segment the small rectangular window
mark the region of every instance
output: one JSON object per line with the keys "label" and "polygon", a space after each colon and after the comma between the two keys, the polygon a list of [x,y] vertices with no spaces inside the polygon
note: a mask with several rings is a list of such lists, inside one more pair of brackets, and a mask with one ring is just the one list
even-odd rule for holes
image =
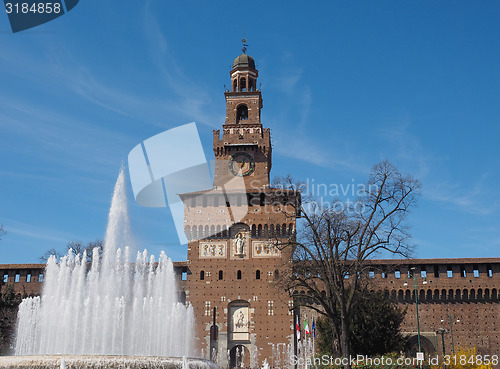
{"label": "small rectangular window", "polygon": [[4,274],[3,279],[3,283],[7,283],[8,281],[8,274]]}
{"label": "small rectangular window", "polygon": [[425,269],[422,269],[421,272],[421,278],[425,278],[427,277],[427,273]]}
{"label": "small rectangular window", "polygon": [[18,271],[15,275],[15,283],[19,282],[20,280],[20,275]]}
{"label": "small rectangular window", "polygon": [[396,270],[395,273],[395,278],[399,279],[401,276],[401,272],[398,270]]}
{"label": "small rectangular window", "polygon": [[29,283],[31,282],[31,273],[28,273],[26,278],[26,282]]}
{"label": "small rectangular window", "polygon": [[439,271],[439,267],[440,266],[436,265],[434,267],[434,276],[435,278],[439,278],[440,276]]}
{"label": "small rectangular window", "polygon": [[414,269],[411,268],[413,267],[409,267],[408,271],[407,272],[407,277],[409,278],[413,278]]}
{"label": "small rectangular window", "polygon": [[344,279],[349,279],[349,272],[347,272],[344,277]]}
{"label": "small rectangular window", "polygon": [[479,270],[477,265],[474,265],[473,268],[473,276],[477,278],[478,276],[479,278]]}
{"label": "small rectangular window", "polygon": [[447,277],[449,278],[453,278],[453,269],[451,265],[448,265],[447,268]]}
{"label": "small rectangular window", "polygon": [[43,273],[40,273],[38,277],[38,282],[41,283],[43,282],[44,277]]}
{"label": "small rectangular window", "polygon": [[467,276],[465,266],[463,265],[460,266],[460,271],[461,277],[465,278]]}
{"label": "small rectangular window", "polygon": [[374,279],[375,277],[375,272],[371,270],[370,272],[369,270],[369,277],[370,279]]}
{"label": "small rectangular window", "polygon": [[493,277],[493,271],[491,265],[487,265],[488,278],[489,276],[490,278]]}
{"label": "small rectangular window", "polygon": [[181,276],[181,280],[184,281],[188,280],[187,279],[187,272],[182,272]]}
{"label": "small rectangular window", "polygon": [[387,278],[387,274],[384,270],[381,274],[382,279],[386,279]]}

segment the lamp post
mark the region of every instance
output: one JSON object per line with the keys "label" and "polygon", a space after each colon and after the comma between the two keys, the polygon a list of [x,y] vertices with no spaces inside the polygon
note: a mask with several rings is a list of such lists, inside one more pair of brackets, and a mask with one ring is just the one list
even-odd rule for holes
{"label": "lamp post", "polygon": [[443,328],[439,328],[436,332],[436,334],[441,334],[442,336],[442,343],[443,353],[443,357],[446,356],[445,349],[445,347],[444,334],[448,332],[447,330]]}
{"label": "lamp post", "polygon": [[[413,267],[409,269],[412,271],[414,284],[415,298],[416,307],[417,327],[418,350],[419,353],[421,353],[421,346],[420,331],[419,318],[418,301],[417,280],[416,273],[416,269],[417,268]],[[427,282],[424,278],[423,285],[427,284]],[[405,286],[409,285],[408,284],[405,280],[404,285]],[[420,368],[422,368],[422,362],[420,362]]]}
{"label": "lamp post", "polygon": [[[451,315],[449,314],[447,314],[447,316],[449,321],[451,338],[452,342],[452,350],[454,355],[455,355],[455,351],[453,335],[453,319]],[[444,318],[442,316],[441,320],[442,324],[444,322]],[[460,321],[459,317],[458,319],[457,317],[456,322],[459,323]]]}

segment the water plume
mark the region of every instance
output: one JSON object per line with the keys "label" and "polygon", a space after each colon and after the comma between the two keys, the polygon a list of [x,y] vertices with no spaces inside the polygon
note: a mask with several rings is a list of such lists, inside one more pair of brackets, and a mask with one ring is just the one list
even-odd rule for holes
{"label": "water plume", "polygon": [[135,263],[130,262],[129,247],[131,240],[124,172],[122,167],[115,186],[110,208],[103,250],[94,249],[91,264],[86,263],[87,255],[74,255],[71,250],[58,262],[53,255],[47,262],[44,285],[41,297],[25,298],[19,307],[15,355],[62,354],[95,355],[193,356],[194,310],[178,302],[177,283],[172,262],[163,251],[157,261],[145,251],[137,254]]}

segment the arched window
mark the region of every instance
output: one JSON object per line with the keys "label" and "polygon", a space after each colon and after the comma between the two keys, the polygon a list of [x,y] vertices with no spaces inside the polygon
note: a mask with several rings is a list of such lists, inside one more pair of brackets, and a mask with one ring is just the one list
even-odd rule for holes
{"label": "arched window", "polygon": [[179,294],[179,302],[185,305],[186,305],[186,293],[187,292],[183,291]]}
{"label": "arched window", "polygon": [[256,273],[256,279],[259,280],[261,279],[261,274],[260,270],[257,270]]}
{"label": "arched window", "polygon": [[406,290],[405,293],[405,299],[408,303],[409,302],[412,300],[411,297],[412,294],[410,290]]}
{"label": "arched window", "polygon": [[255,91],[255,80],[253,78],[249,78],[249,91]]}
{"label": "arched window", "polygon": [[205,272],[203,271],[201,271],[200,274],[200,280],[204,280],[205,276]]}
{"label": "arched window", "polygon": [[244,91],[248,90],[246,88],[246,80],[243,76],[241,79],[240,77],[240,91],[244,92]]}
{"label": "arched window", "polygon": [[237,116],[236,123],[237,123],[241,120],[247,120],[248,118],[248,108],[245,104],[241,104],[237,109]]}
{"label": "arched window", "polygon": [[233,82],[233,92],[237,92],[237,79],[234,79]]}
{"label": "arched window", "polygon": [[219,272],[219,280],[223,280],[223,272],[221,269]]}
{"label": "arched window", "polygon": [[237,279],[240,280],[242,279],[242,274],[241,270],[238,270],[237,273]]}

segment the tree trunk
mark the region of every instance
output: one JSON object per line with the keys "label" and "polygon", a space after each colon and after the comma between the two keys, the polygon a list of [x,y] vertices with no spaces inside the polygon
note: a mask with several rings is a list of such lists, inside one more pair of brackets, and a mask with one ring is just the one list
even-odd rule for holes
{"label": "tree trunk", "polygon": [[330,317],[331,331],[332,338],[331,341],[332,355],[333,353],[334,357],[340,357],[339,342],[338,330],[334,322],[334,318]]}
{"label": "tree trunk", "polygon": [[349,320],[346,311],[345,306],[341,305],[341,330],[340,341],[342,356],[345,360],[344,369],[351,369],[350,360],[349,334]]}

